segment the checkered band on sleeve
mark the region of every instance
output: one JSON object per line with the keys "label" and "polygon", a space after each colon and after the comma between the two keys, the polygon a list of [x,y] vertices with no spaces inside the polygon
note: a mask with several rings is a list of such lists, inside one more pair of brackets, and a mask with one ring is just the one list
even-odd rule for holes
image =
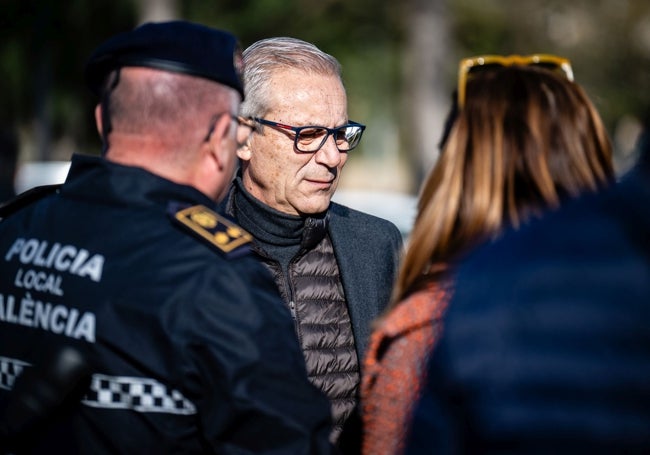
{"label": "checkered band on sleeve", "polygon": [[188,415],[196,413],[196,407],[177,390],[170,390],[163,384],[153,379],[149,378],[114,376],[110,376],[99,374],[94,374],[91,381],[90,389],[82,401],[85,405],[98,408],[117,409],[127,409],[139,412],[147,413],[151,412]]}
{"label": "checkered band on sleeve", "polygon": [[21,373],[24,367],[32,366],[30,364],[20,360],[0,356],[0,389],[12,390],[15,380]]}

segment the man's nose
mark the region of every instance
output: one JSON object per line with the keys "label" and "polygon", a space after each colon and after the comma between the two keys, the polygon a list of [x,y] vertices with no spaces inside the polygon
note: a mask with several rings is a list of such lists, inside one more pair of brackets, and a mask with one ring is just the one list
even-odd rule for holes
{"label": "man's nose", "polygon": [[315,157],[317,162],[321,164],[325,165],[329,167],[336,167],[340,164],[341,158],[341,153],[337,148],[335,140],[334,135],[330,134],[323,145],[316,153]]}

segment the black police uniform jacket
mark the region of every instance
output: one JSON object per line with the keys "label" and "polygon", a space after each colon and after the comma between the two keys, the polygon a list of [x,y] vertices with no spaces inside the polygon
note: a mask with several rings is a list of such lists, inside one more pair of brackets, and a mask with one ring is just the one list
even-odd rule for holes
{"label": "black police uniform jacket", "polygon": [[[142,169],[117,165],[99,158],[74,155],[69,176],[60,189],[0,220],[0,413],[12,395],[9,391],[21,383],[20,372],[35,371],[64,346],[71,346],[88,359],[93,375],[66,417],[57,417],[56,427],[38,436],[31,425],[37,416],[6,409],[0,432],[28,432],[30,442],[49,452],[120,453],[319,453],[328,451],[329,409],[327,400],[307,380],[304,363],[288,310],[284,307],[270,274],[245,251],[249,235],[211,210],[212,201],[196,189],[164,180]],[[53,390],[63,398],[70,386],[58,388],[54,380]],[[42,414],[55,410],[44,399]]]}

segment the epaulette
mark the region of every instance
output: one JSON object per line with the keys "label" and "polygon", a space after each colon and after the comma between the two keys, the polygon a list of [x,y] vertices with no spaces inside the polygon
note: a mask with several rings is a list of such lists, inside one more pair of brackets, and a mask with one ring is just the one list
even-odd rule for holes
{"label": "epaulette", "polygon": [[0,221],[21,209],[45,197],[58,191],[62,184],[53,184],[49,185],[38,186],[28,190],[18,195],[12,199],[0,205]]}
{"label": "epaulette", "polygon": [[202,205],[197,205],[178,209],[171,205],[169,213],[174,221],[196,237],[205,241],[224,255],[229,258],[237,257],[248,253],[253,239],[249,233],[240,227],[234,222],[214,211]]}

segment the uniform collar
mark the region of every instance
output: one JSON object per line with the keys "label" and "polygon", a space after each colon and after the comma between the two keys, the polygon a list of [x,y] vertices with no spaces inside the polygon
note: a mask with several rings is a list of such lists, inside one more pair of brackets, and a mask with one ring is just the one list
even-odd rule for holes
{"label": "uniform collar", "polygon": [[101,157],[87,155],[75,154],[72,158],[69,172],[65,182],[61,189],[62,194],[74,194],[74,198],[81,199],[87,198],[95,202],[104,200],[111,203],[120,202],[133,206],[160,205],[164,207],[171,201],[192,204],[202,204],[214,209],[215,203],[209,197],[191,186],[176,183],[156,175],[142,168],[118,164]]}

